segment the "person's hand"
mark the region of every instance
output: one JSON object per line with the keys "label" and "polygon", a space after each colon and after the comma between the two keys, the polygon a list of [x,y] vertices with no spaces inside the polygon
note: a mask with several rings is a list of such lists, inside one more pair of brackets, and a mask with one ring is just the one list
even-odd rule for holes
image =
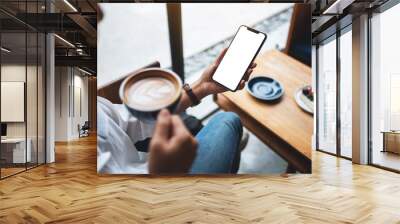
{"label": "person's hand", "polygon": [[158,116],[154,134],[150,143],[149,152],[149,171],[151,174],[182,173],[187,173],[191,166],[196,155],[197,147],[197,142],[196,140],[185,127],[181,119],[176,115],[172,115],[165,109],[160,112]]}
{"label": "person's hand", "polygon": [[[220,54],[213,64],[210,65],[203,73],[198,83],[201,87],[201,88],[204,93],[203,95],[206,95],[219,93],[227,91],[228,89],[220,85],[214,81],[213,82],[212,77],[223,58],[227,50],[227,48],[225,48]],[[252,63],[249,68],[240,82],[238,89],[243,89],[250,75],[253,71],[253,69],[257,66],[256,63]]]}

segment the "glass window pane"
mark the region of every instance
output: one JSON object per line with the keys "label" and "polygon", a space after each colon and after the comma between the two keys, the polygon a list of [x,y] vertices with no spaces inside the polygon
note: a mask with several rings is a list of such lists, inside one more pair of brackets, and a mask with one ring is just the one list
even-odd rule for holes
{"label": "glass window pane", "polygon": [[25,170],[26,157],[29,161],[30,156],[29,155],[30,151],[26,152],[26,123],[24,115],[25,110],[26,70],[26,32],[21,32],[19,33],[1,33],[1,46],[3,50],[1,50],[1,107],[0,105],[1,113],[2,134],[1,145],[1,168],[2,178]]}
{"label": "glass window pane", "polygon": [[38,74],[37,65],[38,60],[37,53],[37,42],[38,40],[36,32],[27,32],[27,69],[26,92],[27,90],[26,99],[27,127],[27,138],[28,148],[31,152],[29,155],[27,166],[29,168],[37,165],[37,72]]}
{"label": "glass window pane", "polygon": [[352,156],[352,34],[351,30],[344,34],[340,38],[340,109],[341,131],[341,155],[351,158]]}
{"label": "glass window pane", "polygon": [[[38,60],[38,34],[35,30],[27,29],[27,74],[26,79],[26,114],[27,122],[26,120],[27,130],[27,150],[31,152],[28,154],[27,167],[29,168],[33,167],[37,165],[37,160],[38,156],[37,152],[38,148],[37,136],[38,128],[38,122],[37,118],[38,114],[38,110],[37,106],[38,102],[38,90],[37,86],[38,66],[37,68]],[[26,13],[37,13],[39,10],[38,2],[34,1],[35,2],[27,2]]]}
{"label": "glass window pane", "polygon": [[150,4],[142,3],[133,4],[117,3],[101,3],[99,5],[104,15],[102,21],[98,23],[98,85],[100,86],[106,83],[119,78],[131,72],[156,61],[160,62],[162,67],[167,67],[171,66],[171,61],[168,29],[166,4],[158,4],[154,3]]}
{"label": "glass window pane", "polygon": [[38,141],[37,145],[38,149],[38,164],[42,164],[45,163],[45,113],[46,115],[45,108],[45,80],[46,82],[45,76],[45,61],[46,57],[45,46],[46,43],[45,34],[39,33],[38,38],[39,38],[38,43],[38,75],[37,79],[38,83]]}
{"label": "glass window pane", "polygon": [[[1,79],[1,106],[2,138],[0,148],[0,156],[1,178],[5,177],[35,166],[39,163],[44,163],[45,159],[44,137],[45,133],[45,78],[44,74],[45,56],[45,35],[39,33],[33,28],[26,26],[22,23],[7,15],[0,13],[1,19],[7,19],[7,23],[3,23],[1,29]],[[13,1],[1,2],[0,6],[8,11],[16,13],[43,13],[45,9],[45,0],[39,1]]]}
{"label": "glass window pane", "polygon": [[400,52],[400,46],[397,41],[400,39],[400,33],[393,27],[397,27],[400,20],[400,6],[399,4],[380,14],[374,15],[371,20],[372,36],[372,75],[371,79],[372,96],[371,105],[372,110],[371,114],[372,126],[372,163],[397,170],[400,170],[400,112],[399,108],[400,82],[400,64],[398,58],[398,52]]}
{"label": "glass window pane", "polygon": [[327,43],[319,46],[318,51],[318,113],[318,119],[319,117],[318,126],[318,149],[332,153],[336,153],[336,41],[335,39]]}

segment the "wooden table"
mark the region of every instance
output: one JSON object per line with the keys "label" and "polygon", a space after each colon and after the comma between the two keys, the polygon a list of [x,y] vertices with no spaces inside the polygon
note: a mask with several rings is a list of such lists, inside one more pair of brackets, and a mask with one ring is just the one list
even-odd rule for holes
{"label": "wooden table", "polygon": [[380,132],[383,134],[383,148],[382,152],[389,152],[393,153],[400,154],[400,131],[384,131]]}
{"label": "wooden table", "polygon": [[296,170],[303,173],[311,173],[311,147],[313,128],[313,116],[303,111],[296,103],[294,97],[295,92],[298,88],[311,83],[311,68],[301,63],[287,55],[277,50],[271,50],[261,55],[256,58],[257,67],[254,71],[252,76],[256,76],[267,75],[279,81],[283,86],[285,92],[280,101],[275,103],[266,103],[253,98],[245,89],[237,92],[228,92],[214,96],[214,100],[223,110],[236,112],[241,118],[243,125],[248,129],[273,150],[288,162],[288,172],[292,172]]}

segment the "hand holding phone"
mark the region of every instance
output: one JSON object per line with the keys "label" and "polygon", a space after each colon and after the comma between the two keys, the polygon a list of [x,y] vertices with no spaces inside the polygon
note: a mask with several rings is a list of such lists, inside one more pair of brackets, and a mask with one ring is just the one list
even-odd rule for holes
{"label": "hand holding phone", "polygon": [[252,63],[259,52],[265,41],[267,37],[267,35],[261,32],[245,26],[241,26],[238,30],[230,44],[227,50],[220,60],[216,69],[212,77],[213,81],[219,84],[232,91],[236,91],[239,86],[241,81],[246,74],[246,72],[252,65]]}
{"label": "hand holding phone", "polygon": [[[197,83],[201,85],[203,90],[199,96],[201,98],[210,94],[215,94],[227,91],[228,89],[224,86],[220,84],[215,82],[212,78],[219,65],[224,57],[225,54],[228,49],[226,48],[222,50],[220,54],[214,62],[214,63],[207,67],[205,71],[203,73],[201,77],[197,82]],[[245,87],[245,84],[251,74],[253,70],[256,66],[256,63],[252,63],[245,73],[241,80],[237,89],[241,89]]]}

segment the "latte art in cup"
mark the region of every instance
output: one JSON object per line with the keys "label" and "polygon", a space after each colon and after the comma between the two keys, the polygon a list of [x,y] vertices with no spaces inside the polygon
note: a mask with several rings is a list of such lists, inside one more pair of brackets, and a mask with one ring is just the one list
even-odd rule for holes
{"label": "latte art in cup", "polygon": [[156,119],[157,115],[161,109],[167,109],[172,113],[174,113],[181,97],[182,87],[182,82],[178,75],[171,71],[159,68],[146,68],[148,69],[143,69],[129,75],[122,83],[120,87],[120,98],[123,103],[131,114],[138,119],[143,121],[154,122]]}
{"label": "latte art in cup", "polygon": [[177,88],[169,79],[161,77],[150,77],[148,78],[139,80],[135,82],[129,87],[126,90],[127,103],[128,105],[136,108],[140,108],[144,110],[153,110],[161,108],[164,108],[175,101]]}

